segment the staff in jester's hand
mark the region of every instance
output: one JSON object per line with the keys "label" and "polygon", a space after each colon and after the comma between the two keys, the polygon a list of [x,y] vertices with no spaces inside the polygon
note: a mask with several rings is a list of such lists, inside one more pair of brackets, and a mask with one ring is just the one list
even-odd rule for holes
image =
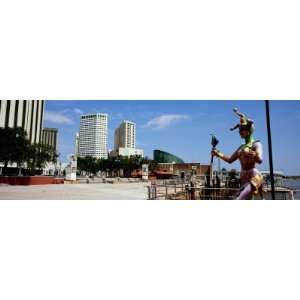
{"label": "staff in jester's hand", "polygon": [[[213,163],[214,155],[212,154],[211,155],[210,169],[210,173],[209,180],[207,183],[210,188],[211,186],[212,182],[213,183],[212,179],[213,175]],[[217,143],[218,145],[219,141],[215,136],[214,134],[211,134],[212,138],[211,141],[212,149],[211,153],[214,153],[214,152],[216,149]]]}
{"label": "staff in jester's hand", "polygon": [[[211,142],[212,147],[212,151],[216,150],[216,146],[218,145],[219,141],[215,136],[216,135],[211,134],[212,137]],[[211,155],[211,166],[213,163],[214,155]]]}

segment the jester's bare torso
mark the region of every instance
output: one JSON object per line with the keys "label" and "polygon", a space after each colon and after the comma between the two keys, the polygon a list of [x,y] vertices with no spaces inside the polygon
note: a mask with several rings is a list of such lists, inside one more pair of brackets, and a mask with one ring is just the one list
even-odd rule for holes
{"label": "jester's bare torso", "polygon": [[[241,175],[240,179],[241,183],[241,190],[238,196],[238,199],[244,199],[245,196],[247,200],[252,198],[252,194],[262,193],[263,178],[259,171],[256,168],[256,164],[262,163],[263,159],[263,155],[262,144],[258,141],[253,141],[252,143],[247,145],[243,145],[236,150],[229,160],[229,162],[233,162],[238,159],[239,159],[241,166]],[[248,190],[248,193],[245,193],[244,189],[247,187],[247,183],[251,185]]]}

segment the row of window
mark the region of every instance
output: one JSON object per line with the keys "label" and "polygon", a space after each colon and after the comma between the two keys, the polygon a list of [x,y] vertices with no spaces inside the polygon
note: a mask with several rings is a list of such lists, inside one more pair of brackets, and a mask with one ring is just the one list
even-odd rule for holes
{"label": "row of window", "polygon": [[106,120],[107,118],[107,116],[105,115],[85,115],[87,116],[82,116],[81,119],[97,119],[95,118],[100,119],[98,118]]}

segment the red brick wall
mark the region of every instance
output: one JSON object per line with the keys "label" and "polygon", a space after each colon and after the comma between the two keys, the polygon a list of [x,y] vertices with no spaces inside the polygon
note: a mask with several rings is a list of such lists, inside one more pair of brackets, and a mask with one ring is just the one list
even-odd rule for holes
{"label": "red brick wall", "polygon": [[0,176],[0,183],[2,183],[12,185],[34,185],[53,184],[63,184],[65,180],[61,179],[57,179],[51,176],[19,176],[21,177],[15,176]]}

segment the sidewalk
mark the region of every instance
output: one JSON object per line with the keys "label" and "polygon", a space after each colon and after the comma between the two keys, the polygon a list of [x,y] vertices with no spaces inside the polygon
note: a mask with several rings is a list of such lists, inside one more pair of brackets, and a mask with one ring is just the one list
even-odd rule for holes
{"label": "sidewalk", "polygon": [[0,185],[0,199],[15,200],[37,199],[48,200],[84,200],[88,199],[95,200],[147,200],[147,183],[130,183],[108,184],[100,184],[76,184],[46,185],[24,186],[18,186]]}

